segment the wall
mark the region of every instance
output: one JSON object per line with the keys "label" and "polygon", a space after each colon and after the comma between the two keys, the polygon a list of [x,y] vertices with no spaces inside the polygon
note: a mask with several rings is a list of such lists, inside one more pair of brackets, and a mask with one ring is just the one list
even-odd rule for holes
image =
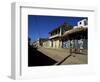
{"label": "wall", "polygon": [[[54,39],[52,40],[53,46],[53,48],[62,48],[62,41],[58,39]],[[52,48],[52,47],[51,46],[51,48]]]}
{"label": "wall", "polygon": [[[97,19],[96,22],[99,21],[100,21],[100,2],[99,2],[100,0],[1,0],[0,3],[0,82],[3,82],[14,81],[7,77],[10,76],[11,62],[11,3],[16,1],[19,2],[23,1],[26,2],[42,3],[45,4],[62,4],[62,6],[68,6],[66,5],[74,6],[72,5],[79,6],[93,6],[97,7],[98,11],[97,11],[98,13],[96,15]],[[79,75],[81,76],[75,76],[71,75],[62,77],[40,79],[35,79],[34,82],[67,82],[65,81],[73,82],[77,81],[78,82],[100,82],[99,80],[100,74],[100,51],[99,53],[100,49],[100,28],[99,29],[100,25],[96,23],[97,25],[99,27],[96,27],[94,30],[96,31],[95,40],[95,42],[93,42],[92,46],[94,46],[93,50],[91,50],[91,53],[94,53],[94,55],[98,54],[98,56],[95,56],[98,61],[97,63],[96,61],[97,70],[97,74],[93,75],[88,75],[88,74],[83,76]],[[33,82],[32,80],[29,81]],[[92,37],[92,34],[91,35]]]}
{"label": "wall", "polygon": [[49,40],[43,42],[43,46],[42,47],[46,48],[50,48],[51,44]]}
{"label": "wall", "polygon": [[[88,20],[86,19],[82,19],[84,20],[79,21],[77,26],[80,27],[87,27],[87,25],[84,25],[84,22],[88,22]],[[81,24],[80,25],[80,23],[81,23]]]}

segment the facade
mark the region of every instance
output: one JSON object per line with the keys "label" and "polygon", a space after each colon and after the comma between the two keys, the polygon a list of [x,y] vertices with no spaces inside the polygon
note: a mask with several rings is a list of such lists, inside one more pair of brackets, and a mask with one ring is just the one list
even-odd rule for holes
{"label": "facade", "polygon": [[77,26],[74,26],[73,29],[70,30],[65,32],[63,36],[63,48],[67,48],[72,49],[73,52],[84,53],[83,51],[85,51],[85,53],[87,53],[87,49],[88,39],[87,41],[88,35],[88,26],[86,22],[87,22],[87,19],[84,19],[80,21],[77,23]]}
{"label": "facade", "polygon": [[50,48],[51,46],[51,41],[49,39],[43,42],[43,47],[46,48]]}
{"label": "facade", "polygon": [[55,29],[50,32],[49,33],[49,38],[51,42],[50,43],[50,47],[53,48],[62,48],[62,35],[67,31],[73,28],[72,27],[72,26],[69,25],[65,23],[64,24]]}
{"label": "facade", "polygon": [[[85,53],[87,53],[87,44],[88,44],[87,37],[87,33],[88,29],[86,28],[81,28],[79,29],[81,30],[77,30],[80,28],[76,28],[77,29],[73,29],[66,33],[65,34],[64,36],[63,34],[63,46],[64,44],[63,48],[73,49],[72,50],[72,52]],[[86,52],[84,52],[85,50]]]}
{"label": "facade", "polygon": [[42,47],[44,46],[44,42],[48,41],[48,39],[46,38],[39,38],[38,40],[33,42],[33,46],[35,47],[39,47],[37,48]]}

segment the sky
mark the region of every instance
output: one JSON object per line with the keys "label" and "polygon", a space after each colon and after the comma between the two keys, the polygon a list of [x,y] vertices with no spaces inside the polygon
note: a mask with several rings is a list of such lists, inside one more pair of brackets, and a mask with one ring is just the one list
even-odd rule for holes
{"label": "sky", "polygon": [[38,40],[38,38],[48,38],[49,35],[48,34],[49,32],[58,27],[62,24],[66,23],[72,26],[76,26],[78,21],[82,20],[83,19],[88,17],[74,17],[64,16],[66,17],[62,16],[49,16],[35,15],[28,15],[28,37],[30,37],[32,42]]}

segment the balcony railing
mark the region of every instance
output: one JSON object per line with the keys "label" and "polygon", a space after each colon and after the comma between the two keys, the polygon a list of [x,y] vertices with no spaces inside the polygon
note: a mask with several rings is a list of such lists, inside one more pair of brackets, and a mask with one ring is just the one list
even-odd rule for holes
{"label": "balcony railing", "polygon": [[53,35],[49,37],[49,39],[56,38],[56,37],[60,37],[60,34],[55,34],[57,35]]}

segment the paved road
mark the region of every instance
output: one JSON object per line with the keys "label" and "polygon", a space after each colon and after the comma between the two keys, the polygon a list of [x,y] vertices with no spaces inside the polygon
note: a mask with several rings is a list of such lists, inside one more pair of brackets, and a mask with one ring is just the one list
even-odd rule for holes
{"label": "paved road", "polygon": [[71,64],[87,64],[88,62],[88,60],[87,55],[77,54],[75,54],[73,53],[74,56],[71,56],[63,62],[61,63],[62,65]]}
{"label": "paved road", "polygon": [[87,64],[87,55],[78,54],[74,54],[74,53],[72,54],[76,56],[71,56],[68,49],[60,49],[48,48],[44,48],[40,47],[42,48],[38,48],[38,51],[42,52],[42,53],[51,58],[58,62],[59,65],[59,63],[63,65],[70,64]]}
{"label": "paved road", "polygon": [[58,49],[46,48],[39,48],[38,50],[49,57],[59,62],[69,55],[69,51],[65,49]]}

